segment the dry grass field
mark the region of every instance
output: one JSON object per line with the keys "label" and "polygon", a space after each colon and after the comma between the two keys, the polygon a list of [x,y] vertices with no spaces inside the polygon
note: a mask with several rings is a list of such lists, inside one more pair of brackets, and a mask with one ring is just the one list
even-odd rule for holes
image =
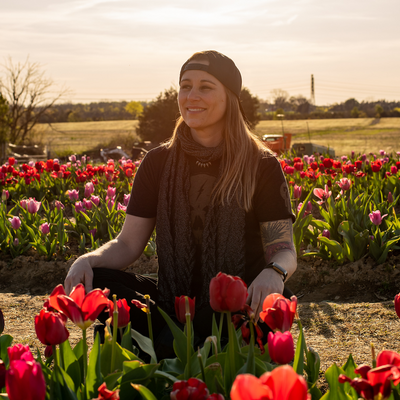
{"label": "dry grass field", "polygon": [[[361,153],[378,152],[381,148],[388,152],[400,151],[400,118],[385,118],[379,119],[361,118],[359,119],[340,119],[306,120],[283,121],[283,131],[293,133],[292,143],[310,142],[327,146],[334,149],[337,155],[347,154],[353,150]],[[139,140],[135,132],[137,121],[101,121],[99,122],[59,123],[50,125],[42,124],[38,125],[35,130],[36,137],[49,148],[52,156],[59,156],[71,153],[83,153],[100,146],[106,147],[110,145],[120,145],[128,150],[133,143]],[[282,132],[282,121],[262,121],[257,125],[256,134],[261,135]]]}

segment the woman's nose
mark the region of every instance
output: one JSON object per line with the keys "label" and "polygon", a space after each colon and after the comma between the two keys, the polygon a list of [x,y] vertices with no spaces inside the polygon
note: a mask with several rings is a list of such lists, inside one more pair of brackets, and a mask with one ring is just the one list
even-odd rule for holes
{"label": "woman's nose", "polygon": [[199,99],[199,93],[197,89],[196,88],[192,88],[188,94],[188,99],[195,100]]}

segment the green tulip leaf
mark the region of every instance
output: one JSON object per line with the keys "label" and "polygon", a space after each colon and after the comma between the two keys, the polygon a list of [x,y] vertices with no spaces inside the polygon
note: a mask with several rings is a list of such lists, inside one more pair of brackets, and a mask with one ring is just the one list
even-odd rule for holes
{"label": "green tulip leaf", "polygon": [[150,355],[152,363],[157,363],[157,360],[152,341],[147,337],[141,334],[135,330],[131,328],[131,336],[137,343],[142,351]]}
{"label": "green tulip leaf", "polygon": [[92,349],[89,356],[89,360],[87,372],[86,383],[86,390],[87,398],[90,399],[95,397],[97,393],[98,387],[103,383],[103,379],[101,373],[101,366],[100,343],[100,338],[99,333],[97,333],[95,339]]}
{"label": "green tulip leaf", "polygon": [[173,358],[175,359],[164,359],[160,362],[162,362],[162,371],[173,374],[176,376],[178,376],[184,373],[184,366],[181,361],[177,358]]}
{"label": "green tulip leaf", "polygon": [[138,391],[144,400],[157,400],[156,398],[150,390],[144,386],[139,384],[132,384],[132,387]]}
{"label": "green tulip leaf", "polygon": [[81,372],[79,363],[77,358],[71,347],[71,346],[68,340],[61,343],[59,347],[61,352],[64,363],[64,369],[69,376],[70,376],[77,386],[79,386],[81,382]]}
{"label": "green tulip leaf", "polygon": [[2,359],[5,365],[8,366],[9,360],[8,355],[7,348],[10,347],[13,340],[13,337],[7,334],[5,335],[0,336],[0,359]]}
{"label": "green tulip leaf", "polygon": [[123,334],[121,342],[121,347],[122,347],[129,351],[133,353],[133,349],[131,333],[131,322],[129,322]]}
{"label": "green tulip leaf", "polygon": [[211,364],[205,368],[205,382],[210,393],[220,393],[225,396],[225,391],[223,388],[223,377],[222,373],[223,371],[221,365],[218,363],[215,363]]}
{"label": "green tulip leaf", "polygon": [[325,377],[329,385],[329,390],[321,398],[321,400],[352,400],[352,397],[345,392],[345,385],[339,383],[338,378],[340,374],[344,374],[344,371],[335,364],[334,364],[325,372]]}

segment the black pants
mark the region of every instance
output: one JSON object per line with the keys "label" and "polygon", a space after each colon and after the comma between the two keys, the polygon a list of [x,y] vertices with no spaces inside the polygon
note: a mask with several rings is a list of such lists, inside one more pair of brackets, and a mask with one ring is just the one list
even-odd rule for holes
{"label": "black pants", "polygon": [[[157,280],[149,277],[117,270],[102,268],[94,268],[93,288],[110,289],[109,299],[112,299],[112,295],[116,294],[118,299],[126,299],[130,308],[130,313],[131,327],[145,336],[149,337],[147,317],[146,313],[135,306],[131,304],[131,300],[136,299],[142,302],[146,302],[137,293],[144,295],[148,294],[153,301],[158,302]],[[158,359],[174,357],[173,344],[173,336],[157,307],[153,306],[151,309],[151,314],[153,333],[155,345],[155,351]],[[212,319],[214,312],[218,324],[220,314],[213,311],[210,305],[196,312],[193,322],[195,348],[202,345],[207,337],[211,335]],[[264,334],[263,340],[266,344],[268,333],[272,330],[264,323],[259,324]],[[102,312],[98,318],[103,324],[109,316],[108,313]],[[286,298],[290,298],[293,294],[289,289],[285,287],[283,294]],[[176,319],[174,315],[169,315],[178,325],[182,326]],[[222,336],[227,336],[226,329]],[[158,304],[163,309],[163,304]],[[226,322],[223,326],[226,328]]]}

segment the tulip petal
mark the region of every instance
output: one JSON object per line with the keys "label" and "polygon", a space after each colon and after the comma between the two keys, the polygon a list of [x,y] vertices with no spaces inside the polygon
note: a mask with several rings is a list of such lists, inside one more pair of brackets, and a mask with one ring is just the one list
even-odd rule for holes
{"label": "tulip petal", "polygon": [[103,291],[99,289],[95,289],[87,294],[82,303],[81,308],[83,317],[85,321],[90,320],[94,322],[100,313],[105,309],[108,304],[109,300],[105,297]]}
{"label": "tulip petal", "polygon": [[85,298],[86,294],[84,285],[81,283],[74,287],[69,296],[70,298],[74,300],[74,302],[79,306],[77,307],[82,307],[82,304]]}
{"label": "tulip petal", "polygon": [[273,400],[273,395],[271,389],[267,386],[262,383],[262,381],[253,375],[249,374],[242,374],[237,376],[233,384],[231,389],[230,396],[231,400]]}
{"label": "tulip petal", "polygon": [[62,295],[61,295],[57,298],[59,310],[62,312],[75,324],[79,326],[83,323],[83,318],[82,313],[80,308],[70,297]]}

